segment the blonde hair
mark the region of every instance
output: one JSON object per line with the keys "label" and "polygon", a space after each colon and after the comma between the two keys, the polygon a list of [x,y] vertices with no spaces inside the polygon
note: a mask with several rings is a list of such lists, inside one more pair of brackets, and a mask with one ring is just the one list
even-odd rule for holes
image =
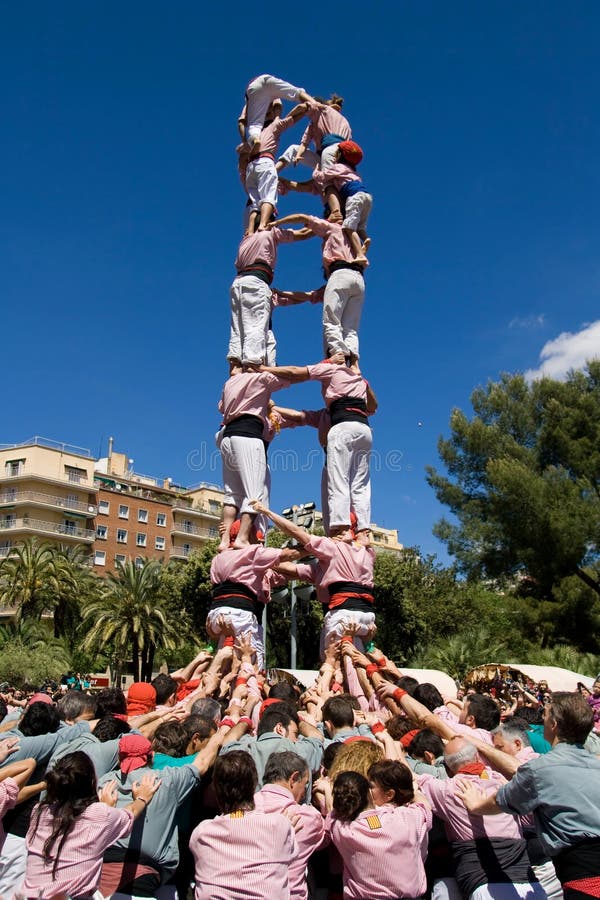
{"label": "blonde hair", "polygon": [[336,755],[328,774],[329,779],[332,783],[338,774],[345,771],[354,771],[366,777],[369,769],[375,763],[382,761],[384,757],[383,748],[378,744],[370,740],[359,740],[342,746]]}

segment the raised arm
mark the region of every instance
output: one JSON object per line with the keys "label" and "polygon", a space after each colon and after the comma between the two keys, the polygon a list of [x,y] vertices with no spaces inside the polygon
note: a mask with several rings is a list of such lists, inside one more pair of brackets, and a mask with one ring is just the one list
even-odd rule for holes
{"label": "raised arm", "polygon": [[367,390],[366,409],[368,416],[373,415],[376,411],[378,407],[378,403],[375,395],[368,382],[366,382]]}
{"label": "raised arm", "polygon": [[307,381],[309,378],[308,368],[305,366],[270,366],[260,365],[256,369],[261,372],[266,372],[296,383]]}
{"label": "raised arm", "polygon": [[265,505],[257,500],[253,500],[252,504],[256,513],[261,513],[269,517],[271,520],[279,529],[290,537],[298,541],[302,546],[308,542],[311,537],[310,533],[300,526],[277,514],[267,509]]}
{"label": "raised arm", "polygon": [[279,227],[288,224],[302,224],[310,228],[310,218],[307,214],[297,213],[295,214],[290,214],[284,217],[269,223],[269,227]]}
{"label": "raised arm", "polygon": [[247,117],[247,107],[245,104],[242,110],[238,119],[238,131],[240,135],[242,141],[245,141],[245,132]]}

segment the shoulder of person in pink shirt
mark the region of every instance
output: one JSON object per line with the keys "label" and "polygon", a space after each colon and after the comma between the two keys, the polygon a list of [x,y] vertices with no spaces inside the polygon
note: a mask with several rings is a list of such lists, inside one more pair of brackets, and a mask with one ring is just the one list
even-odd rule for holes
{"label": "shoulder of person in pink shirt", "polygon": [[261,377],[260,378],[261,383],[268,387],[272,391],[286,388],[291,386],[291,381],[278,375],[267,372],[261,372],[259,373],[254,373]]}
{"label": "shoulder of person in pink shirt", "polygon": [[521,763],[524,763],[536,758],[539,757],[540,754],[534,750],[531,746],[527,746],[518,751],[516,755],[516,759]]}
{"label": "shoulder of person in pink shirt", "polygon": [[9,777],[0,782],[0,819],[9,809],[13,808],[16,804],[19,792],[19,787],[16,781],[13,778]]}
{"label": "shoulder of person in pink shirt", "polygon": [[336,555],[338,542],[326,537],[314,535],[311,535],[310,539],[305,545],[305,549],[312,551],[315,556],[319,559],[330,560]]}
{"label": "shoulder of person in pink shirt", "polygon": [[276,243],[281,243],[292,242],[295,238],[295,233],[293,229],[281,228],[277,226],[273,228],[267,233],[273,235]]}
{"label": "shoulder of person in pink shirt", "polygon": [[288,116],[284,118],[277,117],[272,124],[273,130],[273,134],[277,136],[290,127],[294,124],[294,120],[292,116]]}
{"label": "shoulder of person in pink shirt", "polygon": [[328,362],[322,362],[306,366],[309,374],[309,378],[313,380],[318,380],[322,382],[329,382],[335,375],[336,364]]}
{"label": "shoulder of person in pink shirt", "polygon": [[335,223],[331,223],[319,217],[309,215],[306,219],[307,226],[316,234],[320,236],[325,237],[336,229]]}

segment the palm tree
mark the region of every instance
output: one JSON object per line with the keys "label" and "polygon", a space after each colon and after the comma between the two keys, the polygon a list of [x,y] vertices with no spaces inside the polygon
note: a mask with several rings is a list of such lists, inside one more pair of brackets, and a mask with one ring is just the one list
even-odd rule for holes
{"label": "palm tree", "polygon": [[475,631],[467,633],[458,633],[419,650],[410,658],[410,665],[418,667],[430,668],[436,668],[446,672],[456,680],[462,680],[468,671],[475,666],[491,662],[498,662],[506,653],[506,643],[493,638],[485,628],[481,628]]}
{"label": "palm tree", "polygon": [[60,593],[61,583],[60,567],[57,557],[57,548],[51,544],[40,542],[35,539],[28,539],[18,546],[14,547],[0,565],[0,603],[15,609],[18,622],[27,617],[40,618],[44,611],[53,605],[54,598]]}
{"label": "palm tree", "polygon": [[99,596],[101,589],[101,581],[94,573],[90,566],[89,550],[77,545],[61,545],[56,554],[56,562],[60,586],[60,590],[53,598],[52,606],[54,615],[54,638],[66,637],[72,643],[76,632],[81,622],[81,607],[85,601]]}
{"label": "palm tree", "polygon": [[139,566],[130,561],[121,565],[117,574],[108,574],[105,590],[100,597],[90,600],[84,605],[83,618],[83,627],[90,626],[81,646],[85,650],[96,650],[111,643],[118,660],[124,661],[131,655],[135,676],[138,680],[151,677],[155,651],[159,649],[173,650],[183,636],[167,617],[161,604],[159,595],[162,564],[157,560],[147,560]]}

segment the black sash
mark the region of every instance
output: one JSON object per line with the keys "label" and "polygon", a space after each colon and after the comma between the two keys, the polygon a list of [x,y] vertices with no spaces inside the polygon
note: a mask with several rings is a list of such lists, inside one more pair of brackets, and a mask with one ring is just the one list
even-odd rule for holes
{"label": "black sash", "polygon": [[262,440],[264,424],[262,420],[257,416],[247,414],[243,414],[230,421],[225,427],[223,435],[225,437],[240,436],[258,438]]}
{"label": "black sash", "polygon": [[347,269],[358,272],[362,275],[364,274],[364,267],[360,264],[347,262],[340,260],[336,260],[329,264],[328,270],[330,276],[336,271],[344,269]]}
{"label": "black sash", "polygon": [[212,593],[213,600],[210,606],[209,610],[215,610],[220,608],[227,607],[253,613],[259,621],[265,605],[259,601],[256,593],[249,587],[241,583],[228,580],[213,586]]}
{"label": "black sash", "polygon": [[350,597],[333,607],[328,606],[329,611],[337,611],[342,609],[350,611],[370,612],[374,612],[374,588],[353,582],[335,582],[328,586],[328,591],[331,602],[336,594],[353,593],[364,595],[360,597]]}
{"label": "black sash", "polygon": [[237,278],[246,275],[253,275],[269,285],[272,283],[274,276],[273,270],[269,264],[259,259],[245,268],[237,272]]}
{"label": "black sash", "polygon": [[329,412],[332,426],[348,421],[355,422],[360,422],[369,425],[369,421],[366,409],[366,401],[363,399],[345,396],[335,400],[329,405]]}

